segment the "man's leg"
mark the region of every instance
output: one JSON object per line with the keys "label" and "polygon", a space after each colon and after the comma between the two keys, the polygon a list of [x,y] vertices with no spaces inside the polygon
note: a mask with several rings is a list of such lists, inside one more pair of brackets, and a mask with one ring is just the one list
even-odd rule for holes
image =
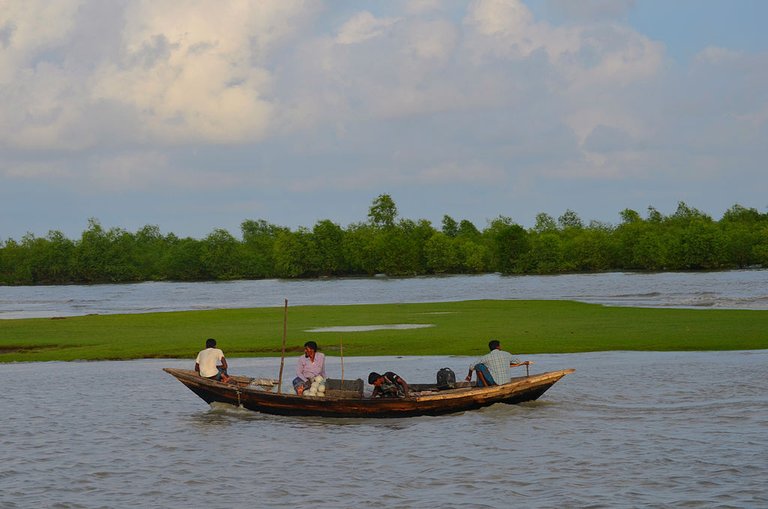
{"label": "man's leg", "polygon": [[477,364],[475,368],[477,375],[477,386],[486,386],[497,385],[489,371],[487,367],[483,364]]}

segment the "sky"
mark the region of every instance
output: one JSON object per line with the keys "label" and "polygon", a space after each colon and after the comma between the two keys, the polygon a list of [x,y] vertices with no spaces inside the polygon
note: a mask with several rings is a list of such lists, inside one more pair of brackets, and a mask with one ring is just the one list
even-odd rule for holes
{"label": "sky", "polygon": [[251,219],[296,229],[328,219],[344,227],[365,220],[375,197],[390,194],[402,219],[427,220],[440,229],[444,215],[473,222],[480,230],[501,215],[529,229],[540,212],[556,217],[571,209],[583,220],[619,224],[621,211],[630,208],[646,217],[648,206],[672,215],[681,201],[717,219],[734,204],[768,212],[768,30],[768,3],[761,0],[327,0],[224,1],[215,0],[0,0],[0,241],[59,231],[76,240],[94,218],[105,227],[133,231],[154,224],[164,233],[201,238],[221,227],[239,238],[241,222]]}

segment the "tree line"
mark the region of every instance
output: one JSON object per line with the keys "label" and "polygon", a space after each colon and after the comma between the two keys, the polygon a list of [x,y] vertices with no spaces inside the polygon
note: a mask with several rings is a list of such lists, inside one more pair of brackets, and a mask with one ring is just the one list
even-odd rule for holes
{"label": "tree line", "polygon": [[344,228],[328,219],[318,221],[312,228],[300,227],[296,231],[261,220],[244,220],[239,240],[225,229],[215,229],[202,240],[162,233],[157,226],[147,225],[133,233],[117,227],[106,229],[94,218],[78,239],[69,239],[58,231],[50,231],[44,238],[28,234],[18,241],[11,239],[0,242],[0,284],[11,285],[112,283],[150,281],[185,281],[387,275],[396,276],[491,273],[514,274],[549,274],[621,270],[634,271],[666,271],[717,270],[752,267],[768,267],[768,214],[736,204],[726,211],[719,221],[681,201],[673,215],[664,215],[650,206],[645,217],[630,209],[622,210],[617,226],[593,220],[586,225],[576,213],[568,209],[556,219],[545,212],[537,215],[534,228],[525,229],[507,216],[498,216],[480,230],[469,220],[457,220],[445,214],[439,229],[426,220],[400,219],[392,197],[383,193],[373,201],[366,220]]}

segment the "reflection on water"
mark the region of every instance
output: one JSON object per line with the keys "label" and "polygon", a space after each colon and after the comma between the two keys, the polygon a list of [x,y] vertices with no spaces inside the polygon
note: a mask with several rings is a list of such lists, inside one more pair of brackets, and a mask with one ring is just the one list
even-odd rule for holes
{"label": "reflection on water", "polygon": [[497,274],[404,278],[360,278],[305,280],[274,280],[184,283],[162,282],[118,285],[13,287],[0,286],[0,318],[18,318],[209,309],[263,307],[280,307],[287,298],[292,305],[314,305],[437,302],[488,299],[529,299],[574,300],[591,303],[625,306],[768,309],[768,270],[742,270],[737,271],[694,273],[611,273],[544,276],[501,276]]}
{"label": "reflection on water", "polygon": [[[383,507],[768,507],[768,379],[765,375],[768,351],[745,352],[689,353],[615,352],[534,356],[536,371],[576,367],[538,401],[515,406],[500,405],[456,415],[383,420],[269,416],[228,407],[213,410],[189,390],[162,371],[161,367],[190,367],[192,360],[0,364],[3,399],[0,476],[0,508],[56,507],[281,507],[351,508],[372,505]],[[462,374],[472,359],[462,357],[345,358],[345,372],[359,377],[374,369],[392,369],[413,382],[432,381],[438,369],[447,366]],[[252,376],[275,377],[279,359],[231,359],[231,371]],[[340,359],[328,357],[329,375],[339,375]]]}

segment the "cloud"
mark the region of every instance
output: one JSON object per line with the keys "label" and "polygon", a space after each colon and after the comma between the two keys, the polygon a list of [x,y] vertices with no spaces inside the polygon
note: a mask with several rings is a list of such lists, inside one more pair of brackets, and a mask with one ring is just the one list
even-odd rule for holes
{"label": "cloud", "polygon": [[105,65],[95,78],[94,99],[125,104],[140,112],[145,129],[141,136],[169,143],[186,143],[194,141],[229,143],[258,140],[264,137],[274,120],[279,105],[273,90],[273,74],[269,67],[268,56],[275,45],[294,34],[307,15],[305,2],[224,3],[216,1],[198,2],[194,10],[182,2],[133,2],[126,13],[126,27],[122,34],[123,55],[120,63]]}
{"label": "cloud", "polygon": [[[569,126],[588,152],[594,148],[594,137],[586,142],[597,126],[641,136],[645,128],[622,100],[622,87],[655,77],[663,59],[663,48],[628,28],[614,24],[556,27],[535,20],[530,10],[519,0],[474,0],[462,18],[449,18],[430,2],[408,4],[410,16],[378,17],[367,11],[354,12],[327,33],[303,34],[301,28],[313,28],[319,9],[302,2],[225,3],[201,0],[192,8],[176,1],[139,1],[125,4],[121,22],[103,53],[91,56],[85,72],[69,60],[33,65],[32,55],[19,68],[28,82],[12,92],[14,106],[5,106],[10,122],[4,125],[6,143],[19,148],[54,148],[78,151],[113,143],[157,147],[194,143],[229,144],[258,143],[275,136],[309,135],[320,126],[332,126],[337,141],[348,139],[351,126],[438,114],[460,115],[478,108],[493,111],[547,102],[549,121]],[[87,20],[76,18],[73,3],[61,27],[42,39],[64,48],[73,41],[72,31],[87,26]],[[131,176],[122,162],[106,173],[119,182]],[[173,164],[165,162],[157,172],[171,172]],[[518,77],[519,72],[529,77],[526,85]],[[471,164],[468,159],[454,164]]]}
{"label": "cloud", "polygon": [[741,55],[739,52],[720,47],[710,46],[703,50],[696,56],[697,60],[714,64],[734,61],[739,59]]}
{"label": "cloud", "polygon": [[0,163],[0,176],[8,180],[26,180],[30,181],[43,180],[47,181],[64,179],[72,177],[72,172],[64,165],[51,161],[13,161],[5,160]]}
{"label": "cloud", "polygon": [[573,21],[592,23],[596,21],[620,19],[625,18],[635,5],[635,0],[580,0],[576,1],[570,0],[546,0],[547,6],[555,12],[563,16],[567,19]]}
{"label": "cloud", "polygon": [[464,22],[483,35],[513,38],[519,41],[523,40],[526,33],[533,21],[533,17],[529,9],[520,0],[474,0],[470,5]]}
{"label": "cloud", "polygon": [[406,12],[410,14],[421,14],[438,11],[444,6],[442,0],[409,0],[405,5]]}
{"label": "cloud", "polygon": [[343,45],[352,44],[357,44],[381,36],[399,20],[396,18],[376,18],[369,12],[365,11],[356,14],[347,21],[340,29],[336,37],[336,42]]}
{"label": "cloud", "polygon": [[[220,197],[237,194],[239,203],[262,203],[260,211],[314,195],[326,197],[324,207],[338,206],[344,193],[375,196],[382,192],[433,193],[413,200],[422,207],[446,194],[457,198],[470,186],[476,191],[473,205],[504,213],[495,203],[521,203],[530,190],[530,200],[575,200],[579,182],[633,182],[717,174],[718,167],[743,168],[757,176],[768,124],[768,55],[758,52],[747,54],[713,44],[685,63],[669,59],[665,44],[631,27],[627,14],[632,2],[548,2],[544,5],[516,0],[361,2],[347,3],[281,0],[252,2],[181,1],[10,0],[0,30],[0,199],[22,186],[51,186],[51,191],[116,196],[123,190],[168,189],[180,194],[216,191]],[[566,188],[564,195],[551,192],[557,186]],[[311,215],[313,207],[308,201],[302,208]],[[558,16],[540,14],[557,8]],[[600,200],[583,197],[588,206]]]}
{"label": "cloud", "polygon": [[119,111],[133,131],[122,130],[125,142],[172,144],[196,142],[233,143],[263,139],[274,121],[279,104],[272,88],[273,78],[269,56],[276,46],[296,35],[316,10],[313,2],[291,1],[248,3],[198,1],[192,9],[188,4],[172,1],[138,1],[114,6],[124,9],[108,20],[118,29],[104,36],[100,50],[85,49],[79,38],[84,33],[98,34],[98,2],[51,2],[13,2],[9,18],[0,29],[6,50],[0,53],[0,92],[11,100],[0,106],[0,131],[6,144],[17,147],[80,150],[110,141],[100,129],[88,129],[94,122],[94,112]]}
{"label": "cloud", "polygon": [[22,2],[16,1],[3,2],[3,15],[0,19],[0,39],[3,49],[0,53],[0,84],[5,84],[13,80],[22,66],[26,64],[28,59],[42,56],[41,53],[56,48],[70,36],[75,27],[76,15],[84,0],[62,0],[54,2],[43,0],[30,0]]}
{"label": "cloud", "polygon": [[[309,36],[301,31],[312,26],[320,10],[315,2],[290,1],[249,3],[198,1],[192,9],[185,3],[165,0],[127,2],[111,34],[96,33],[94,2],[61,2],[56,10],[42,8],[39,20],[18,6],[4,34],[14,47],[13,84],[5,84],[3,94],[13,100],[4,105],[0,129],[7,144],[17,147],[82,150],[119,139],[126,143],[171,145],[200,142],[229,144],[258,142],[274,135],[300,131],[321,124],[334,125],[341,134],[349,123],[372,118],[392,118],[497,105],[502,107],[526,100],[515,77],[515,66],[538,67],[543,80],[531,89],[581,102],[593,92],[602,98],[611,87],[654,76],[661,62],[661,48],[628,29],[616,26],[557,28],[535,20],[529,9],[519,0],[474,0],[468,7],[462,23],[438,13],[435,17],[377,17],[367,11],[356,12],[340,23],[332,40],[320,32]],[[88,54],[74,42],[85,29],[106,38],[102,53]],[[590,115],[566,111],[564,117],[584,138],[604,117],[585,122]],[[70,46],[82,52],[63,59],[39,60],[46,51],[65,54]],[[434,3],[409,3],[406,12],[436,12]],[[28,35],[39,31],[43,35],[33,39]]]}

